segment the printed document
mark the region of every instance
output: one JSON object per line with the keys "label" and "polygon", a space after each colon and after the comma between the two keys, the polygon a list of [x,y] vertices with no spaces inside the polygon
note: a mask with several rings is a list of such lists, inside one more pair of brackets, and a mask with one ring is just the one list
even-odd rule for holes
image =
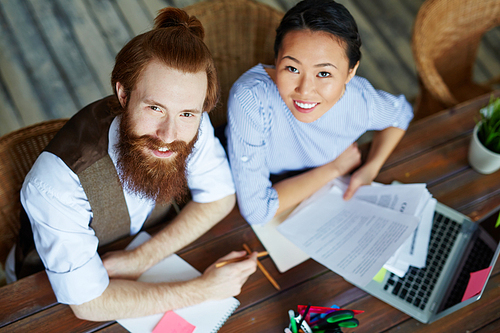
{"label": "printed document", "polygon": [[308,200],[307,204],[301,205],[277,228],[279,232],[312,258],[348,280],[363,286],[368,284],[385,263],[413,232],[419,223],[419,218],[413,215],[405,214],[358,199],[354,198],[346,202],[342,198],[343,192],[338,186],[334,186],[329,189],[322,189],[321,195],[315,195],[314,200]]}

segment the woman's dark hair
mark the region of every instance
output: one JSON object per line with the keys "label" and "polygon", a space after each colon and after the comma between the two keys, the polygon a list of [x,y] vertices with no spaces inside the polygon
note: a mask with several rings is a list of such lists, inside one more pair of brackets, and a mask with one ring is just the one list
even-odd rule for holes
{"label": "woman's dark hair", "polygon": [[277,58],[284,37],[288,32],[300,30],[322,31],[327,32],[335,36],[341,42],[345,44],[346,54],[349,61],[349,68],[352,69],[361,58],[361,54],[360,50],[361,44],[361,40],[355,20],[349,12],[343,5],[331,0],[303,0],[288,11],[285,15],[276,31],[276,37],[274,46],[275,58]]}

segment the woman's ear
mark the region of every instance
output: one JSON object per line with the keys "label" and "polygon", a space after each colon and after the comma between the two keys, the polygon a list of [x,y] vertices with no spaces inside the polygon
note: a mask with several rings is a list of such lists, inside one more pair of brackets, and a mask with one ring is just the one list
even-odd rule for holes
{"label": "woman's ear", "polygon": [[348,74],[345,84],[346,84],[354,77],[359,66],[359,60],[351,70],[350,68]]}
{"label": "woman's ear", "polygon": [[127,102],[127,95],[125,89],[121,83],[120,82],[116,82],[116,90],[119,101],[123,109],[124,107],[125,109]]}

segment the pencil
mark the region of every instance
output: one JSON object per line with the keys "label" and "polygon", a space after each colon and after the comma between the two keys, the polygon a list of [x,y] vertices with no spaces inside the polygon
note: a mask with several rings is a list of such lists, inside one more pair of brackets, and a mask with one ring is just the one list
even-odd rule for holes
{"label": "pencil", "polygon": [[[219,268],[231,263],[242,261],[247,259],[251,256],[247,255],[246,256],[240,257],[235,258],[231,259],[216,263],[216,268]],[[261,251],[263,252],[259,252],[257,255],[258,258],[264,256],[268,255],[268,252],[266,251]]]}
{"label": "pencil", "polygon": [[[277,290],[280,290],[280,286],[277,283],[268,272],[262,264],[258,260],[257,263],[259,269],[260,269],[265,276]],[[251,254],[251,250],[244,242],[243,246],[245,250],[246,250],[248,254]]]}

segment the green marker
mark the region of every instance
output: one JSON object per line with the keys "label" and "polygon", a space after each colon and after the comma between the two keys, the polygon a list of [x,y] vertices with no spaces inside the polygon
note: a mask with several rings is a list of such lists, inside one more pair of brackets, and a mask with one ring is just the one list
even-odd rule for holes
{"label": "green marker", "polygon": [[289,314],[291,325],[291,327],[292,333],[298,333],[297,328],[297,324],[295,318],[295,314],[293,310],[289,310],[288,312]]}

